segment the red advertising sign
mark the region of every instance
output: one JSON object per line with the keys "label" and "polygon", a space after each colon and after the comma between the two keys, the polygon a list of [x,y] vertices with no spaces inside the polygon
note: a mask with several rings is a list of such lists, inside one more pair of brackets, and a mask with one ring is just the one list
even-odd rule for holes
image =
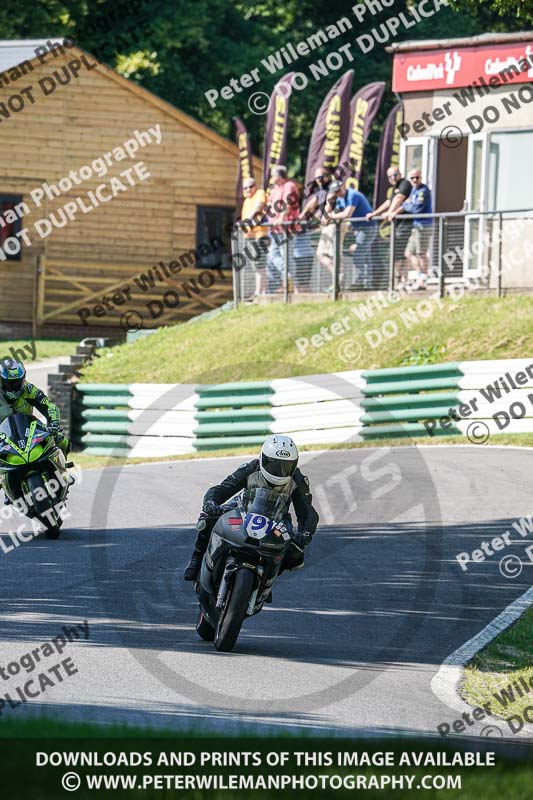
{"label": "red advertising sign", "polygon": [[399,92],[428,91],[487,83],[494,86],[511,82],[518,83],[533,81],[533,39],[529,42],[523,42],[452,49],[395,53],[393,64],[393,91]]}

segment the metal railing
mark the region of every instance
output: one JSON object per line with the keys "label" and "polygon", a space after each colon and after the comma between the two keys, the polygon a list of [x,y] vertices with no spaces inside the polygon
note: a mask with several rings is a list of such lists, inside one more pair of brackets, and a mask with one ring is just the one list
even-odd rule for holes
{"label": "metal railing", "polygon": [[233,288],[235,304],[256,298],[260,301],[288,301],[299,295],[323,295],[335,299],[353,293],[405,287],[414,290],[436,287],[443,296],[459,284],[471,290],[491,292],[500,295],[509,292],[533,290],[533,209],[520,209],[515,211],[441,213],[417,215],[401,215],[390,221],[381,216],[369,221],[363,218],[325,223],[295,221],[279,225],[261,224],[262,237],[252,229],[237,226],[232,237]]}

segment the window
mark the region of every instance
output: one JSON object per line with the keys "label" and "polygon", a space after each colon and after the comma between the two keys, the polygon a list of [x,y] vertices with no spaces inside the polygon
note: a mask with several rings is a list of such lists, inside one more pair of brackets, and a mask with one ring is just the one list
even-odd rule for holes
{"label": "window", "polygon": [[404,172],[404,175],[408,175],[410,171],[415,169],[423,171],[425,166],[423,163],[423,146],[420,144],[406,145],[406,164]]}
{"label": "window", "polygon": [[197,207],[197,244],[196,248],[199,255],[197,262],[197,266],[203,269],[217,267],[230,268],[231,242],[230,232],[234,221],[234,209],[223,207]]}
{"label": "window", "polygon": [[533,192],[529,167],[533,145],[533,130],[490,134],[489,142],[487,200],[487,211],[504,211],[533,208]]}
{"label": "window", "polygon": [[482,179],[483,157],[483,141],[480,139],[476,139],[473,143],[473,151],[471,195],[471,201],[470,205],[471,209],[476,211],[481,209],[481,191]]}
{"label": "window", "polygon": [[[19,212],[15,211],[15,207],[22,202],[22,196],[14,195],[0,194],[0,248],[3,249],[4,243],[8,238],[13,237],[22,230],[21,220],[19,216]],[[21,259],[21,246],[17,253],[11,254],[5,252],[6,260],[13,260],[17,261]]]}

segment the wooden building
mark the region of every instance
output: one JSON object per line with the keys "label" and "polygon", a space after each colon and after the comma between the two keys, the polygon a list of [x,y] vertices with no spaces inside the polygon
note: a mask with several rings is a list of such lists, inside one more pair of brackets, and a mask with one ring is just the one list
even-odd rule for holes
{"label": "wooden building", "polygon": [[[238,150],[232,142],[120,75],[75,46],[59,47],[57,41],[0,41],[0,323],[32,323],[44,332],[69,326],[73,335],[155,326],[187,318],[217,306],[232,296],[232,279],[229,258],[220,242],[233,218]],[[257,176],[262,171],[258,159],[255,166]]]}

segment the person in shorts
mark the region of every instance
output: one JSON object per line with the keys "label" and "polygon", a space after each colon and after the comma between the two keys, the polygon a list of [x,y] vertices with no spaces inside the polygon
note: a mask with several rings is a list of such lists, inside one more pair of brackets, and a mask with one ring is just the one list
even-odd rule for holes
{"label": "person in shorts", "polygon": [[[420,288],[424,288],[429,268],[429,250],[432,233],[432,219],[415,217],[411,233],[406,248],[406,256],[409,260],[411,268],[418,272],[417,283]],[[432,203],[431,192],[428,186],[423,184],[420,170],[412,169],[409,173],[409,180],[413,188],[408,198],[403,204],[404,211],[410,215],[427,214],[432,214]]]}
{"label": "person in shorts", "polygon": [[243,253],[255,272],[255,295],[266,294],[266,255],[269,246],[268,229],[265,225],[258,224],[263,220],[266,201],[266,192],[262,189],[258,189],[254,177],[249,177],[244,180],[242,185],[244,198],[242,208],[240,226],[243,231]]}

